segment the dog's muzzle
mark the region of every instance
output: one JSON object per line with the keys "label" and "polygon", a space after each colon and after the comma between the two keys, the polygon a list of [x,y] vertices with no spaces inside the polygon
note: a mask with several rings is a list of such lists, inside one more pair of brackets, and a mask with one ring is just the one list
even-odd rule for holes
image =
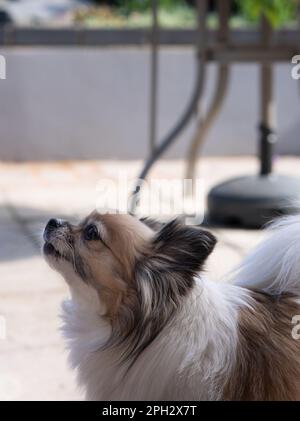
{"label": "dog's muzzle", "polygon": [[60,253],[56,249],[53,244],[53,240],[55,239],[55,233],[58,229],[62,228],[68,224],[62,220],[53,218],[48,221],[43,233],[43,238],[45,242],[43,249],[44,253],[47,255],[53,255],[57,257],[60,257]]}

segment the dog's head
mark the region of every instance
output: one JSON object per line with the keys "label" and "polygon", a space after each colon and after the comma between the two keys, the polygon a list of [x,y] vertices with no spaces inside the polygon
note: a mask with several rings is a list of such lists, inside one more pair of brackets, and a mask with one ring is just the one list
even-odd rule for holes
{"label": "dog's head", "polygon": [[[214,235],[199,228],[185,225],[178,220],[162,225],[146,219],[140,220],[130,215],[116,214],[101,214],[94,212],[77,225],[62,220],[50,219],[44,231],[44,242],[43,253],[49,264],[64,276],[71,289],[79,282],[93,288],[98,294],[102,303],[104,303],[106,317],[126,332],[121,332],[126,336],[139,324],[148,319],[153,320],[160,317],[162,313],[170,315],[180,303],[181,298],[188,294],[194,283],[194,277],[203,267],[204,262],[213,249],[216,242]],[[164,323],[155,321],[157,327]]]}

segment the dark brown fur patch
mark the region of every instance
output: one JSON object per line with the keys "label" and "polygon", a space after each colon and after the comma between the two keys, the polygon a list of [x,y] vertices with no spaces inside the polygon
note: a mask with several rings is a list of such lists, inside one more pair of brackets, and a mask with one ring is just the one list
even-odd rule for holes
{"label": "dark brown fur patch", "polygon": [[216,239],[212,234],[197,227],[187,226],[176,219],[164,225],[155,234],[144,248],[143,252],[136,259],[134,276],[135,282],[131,302],[122,307],[124,311],[119,313],[119,320],[127,329],[117,330],[117,336],[124,347],[128,347],[124,353],[125,359],[130,359],[134,362],[138,357],[156,338],[178,310],[184,297],[191,291],[194,285],[194,277],[203,267],[209,255],[212,251],[216,243]]}
{"label": "dark brown fur patch", "polygon": [[300,307],[292,296],[286,294],[276,297],[254,291],[250,293],[254,300],[254,309],[244,308],[240,310],[238,333],[239,341],[237,349],[236,362],[233,372],[227,382],[224,392],[224,399],[229,400],[300,400],[300,341],[292,338],[292,317],[300,313]]}

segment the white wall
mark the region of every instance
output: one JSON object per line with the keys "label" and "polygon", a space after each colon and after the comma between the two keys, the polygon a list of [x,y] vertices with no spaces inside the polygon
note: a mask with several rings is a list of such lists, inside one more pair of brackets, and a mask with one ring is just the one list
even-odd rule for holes
{"label": "white wall", "polygon": [[[26,48],[0,49],[7,62],[7,79],[0,82],[0,160],[22,160],[88,158],[111,158],[132,159],[145,157],[148,150],[149,62],[149,51],[145,48]],[[208,137],[204,152],[211,155],[228,155],[251,154],[256,152],[259,105],[258,69],[256,65],[233,65],[228,95],[222,113]],[[160,86],[159,127],[160,136],[165,135],[183,110],[193,87],[194,71],[194,56],[191,48],[163,48],[160,57]],[[278,100],[279,153],[300,153],[300,121],[299,116],[300,104],[298,83],[290,76],[291,64],[279,64],[275,70],[275,87]],[[183,157],[194,128],[193,123],[168,154],[169,157]],[[206,93],[207,99],[214,85],[215,65],[209,65]]]}

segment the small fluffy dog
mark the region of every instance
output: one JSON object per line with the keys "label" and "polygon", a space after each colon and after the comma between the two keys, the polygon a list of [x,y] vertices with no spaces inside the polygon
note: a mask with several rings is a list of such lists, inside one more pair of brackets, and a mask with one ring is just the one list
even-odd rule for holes
{"label": "small fluffy dog", "polygon": [[214,283],[204,278],[201,273],[205,261],[214,248],[216,240],[212,234],[197,227],[187,226],[176,220],[163,225],[150,220],[141,220],[128,215],[99,214],[94,212],[77,225],[51,218],[45,229],[43,253],[50,266],[60,272],[70,287],[71,298],[63,303],[64,334],[68,341],[72,366],[78,370],[79,383],[85,387],[87,399],[96,400],[300,400],[300,342],[292,337],[292,318],[300,313],[300,217],[290,217],[277,224],[275,233],[255,250],[240,267],[232,283]]}

